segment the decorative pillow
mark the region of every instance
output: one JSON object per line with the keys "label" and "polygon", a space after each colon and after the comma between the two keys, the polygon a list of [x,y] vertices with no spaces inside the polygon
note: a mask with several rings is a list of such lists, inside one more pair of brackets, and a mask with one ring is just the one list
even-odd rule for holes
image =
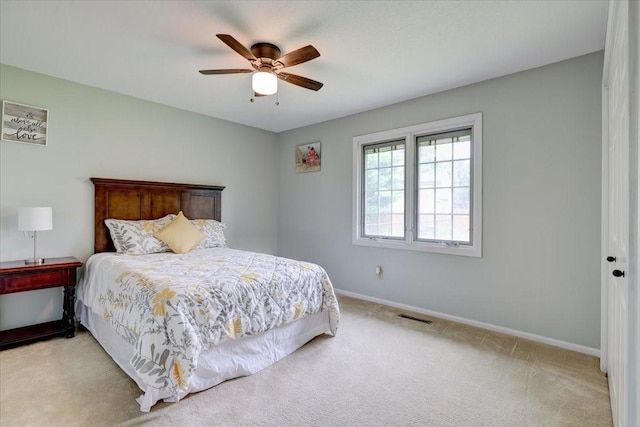
{"label": "decorative pillow", "polygon": [[138,255],[162,252],[169,252],[170,248],[163,242],[154,237],[153,234],[168,225],[177,215],[172,214],[166,215],[168,216],[153,220],[129,220],[107,219],[104,221],[109,230],[113,242],[117,252],[123,254]]}
{"label": "decorative pillow", "polygon": [[194,225],[206,236],[204,240],[197,245],[195,249],[200,249],[218,247],[227,247],[226,240],[223,229],[227,228],[225,224],[212,219],[195,219],[190,221]]}
{"label": "decorative pillow", "polygon": [[181,210],[176,218],[168,225],[161,230],[155,233],[154,236],[166,243],[170,247],[173,252],[183,254],[188,252],[195,248],[206,236],[185,217]]}

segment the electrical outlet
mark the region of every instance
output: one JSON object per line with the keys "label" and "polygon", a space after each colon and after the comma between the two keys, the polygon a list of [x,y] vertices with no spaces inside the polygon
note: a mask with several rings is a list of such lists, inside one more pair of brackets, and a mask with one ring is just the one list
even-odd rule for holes
{"label": "electrical outlet", "polygon": [[383,270],[381,266],[377,266],[375,272],[376,270],[376,274],[378,278],[378,279],[382,279],[383,274]]}

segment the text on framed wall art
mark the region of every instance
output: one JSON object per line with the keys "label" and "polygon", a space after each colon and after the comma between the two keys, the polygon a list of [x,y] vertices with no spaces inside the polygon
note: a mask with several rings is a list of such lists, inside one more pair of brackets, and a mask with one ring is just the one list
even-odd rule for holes
{"label": "text on framed wall art", "polygon": [[5,141],[25,143],[40,146],[47,146],[47,134],[48,110],[42,108],[20,104],[8,101],[3,101],[2,106],[2,130],[1,139]]}

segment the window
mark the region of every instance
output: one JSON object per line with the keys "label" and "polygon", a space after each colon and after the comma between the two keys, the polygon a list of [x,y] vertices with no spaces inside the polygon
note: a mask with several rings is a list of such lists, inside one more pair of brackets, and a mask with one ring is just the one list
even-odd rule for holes
{"label": "window", "polygon": [[481,175],[482,114],[478,113],[470,115],[398,129],[354,137],[354,210],[353,243],[359,245],[405,249],[481,257]]}
{"label": "window", "polygon": [[364,195],[363,199],[364,209],[364,237],[405,238],[405,227],[404,213],[405,209],[404,185],[405,181],[405,157],[404,140],[394,142],[368,145],[364,147],[364,159],[363,163],[364,171]]}
{"label": "window", "polygon": [[470,224],[471,177],[471,127],[457,131],[416,137],[417,157],[417,208],[416,228],[417,240],[436,242],[445,242],[457,244],[471,244]]}

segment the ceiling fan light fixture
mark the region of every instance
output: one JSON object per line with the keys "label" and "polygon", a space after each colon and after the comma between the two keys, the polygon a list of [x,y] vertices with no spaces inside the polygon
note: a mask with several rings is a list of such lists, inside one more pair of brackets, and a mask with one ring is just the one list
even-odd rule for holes
{"label": "ceiling fan light fixture", "polygon": [[271,95],[277,93],[277,78],[274,73],[268,72],[262,72],[260,71],[253,74],[252,79],[252,88],[254,92],[263,95]]}

